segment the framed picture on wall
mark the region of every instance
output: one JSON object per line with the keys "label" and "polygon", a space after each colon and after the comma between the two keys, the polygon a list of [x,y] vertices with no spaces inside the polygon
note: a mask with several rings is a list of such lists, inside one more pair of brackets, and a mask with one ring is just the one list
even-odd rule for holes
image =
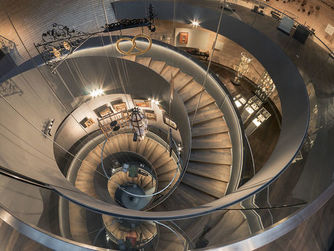
{"label": "framed picture on wall", "polygon": [[144,112],[145,116],[148,120],[152,120],[156,121],[157,119],[155,112],[152,110],[145,110]]}
{"label": "framed picture on wall", "polygon": [[95,123],[93,119],[85,117],[84,119],[80,121],[81,126],[83,126],[85,128],[89,127]]}
{"label": "framed picture on wall", "polygon": [[134,99],[134,105],[142,108],[151,108],[151,102],[150,100],[140,99]]}
{"label": "framed picture on wall", "polygon": [[113,108],[115,112],[127,111],[128,109],[126,103],[121,100],[118,100],[111,102]]}
{"label": "framed picture on wall", "polygon": [[164,113],[163,118],[164,123],[175,130],[177,130],[177,124],[173,121],[172,121],[166,113],[165,115]]}
{"label": "framed picture on wall", "polygon": [[179,43],[185,45],[189,42],[188,41],[189,33],[187,32],[180,32],[179,35]]}
{"label": "framed picture on wall", "polygon": [[108,115],[112,113],[113,113],[110,107],[106,104],[104,105],[103,105],[95,109],[94,110],[95,114],[99,117],[103,117]]}

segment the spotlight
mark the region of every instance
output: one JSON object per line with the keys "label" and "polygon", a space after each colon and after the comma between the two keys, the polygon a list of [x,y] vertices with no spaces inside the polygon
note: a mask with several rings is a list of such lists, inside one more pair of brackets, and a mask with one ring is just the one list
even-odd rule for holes
{"label": "spotlight", "polygon": [[103,95],[104,93],[102,89],[94,89],[96,90],[92,90],[90,93],[91,97],[95,98],[95,97]]}
{"label": "spotlight", "polygon": [[153,99],[148,99],[154,104],[159,105],[160,101]]}
{"label": "spotlight", "polygon": [[196,28],[200,25],[198,20],[192,20],[191,23],[194,28]]}

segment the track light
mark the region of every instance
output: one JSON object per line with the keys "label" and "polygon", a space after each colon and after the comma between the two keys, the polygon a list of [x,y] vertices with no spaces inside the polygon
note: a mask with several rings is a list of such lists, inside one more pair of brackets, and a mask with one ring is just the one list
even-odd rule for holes
{"label": "track light", "polygon": [[100,96],[104,94],[104,93],[102,89],[94,89],[96,90],[92,90],[90,93],[90,96],[94,98]]}

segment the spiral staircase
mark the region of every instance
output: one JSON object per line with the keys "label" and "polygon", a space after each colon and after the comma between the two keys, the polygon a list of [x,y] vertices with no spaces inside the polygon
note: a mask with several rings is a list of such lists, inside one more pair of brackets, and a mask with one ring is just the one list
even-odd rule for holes
{"label": "spiral staircase", "polygon": [[191,153],[188,166],[185,174],[175,194],[171,196],[163,209],[166,210],[178,209],[183,205],[192,207],[207,203],[224,196],[226,192],[229,182],[232,164],[232,147],[228,127],[224,119],[224,115],[217,106],[214,99],[210,96],[202,85],[196,81],[189,75],[181,71],[181,69],[168,65],[166,62],[154,60],[149,57],[142,57],[128,56],[123,58],[143,65],[151,69],[160,75],[167,81],[174,86],[174,90],[181,96],[188,113],[190,123],[192,124],[192,140]]}
{"label": "spiral staircase", "polygon": [[[303,81],[297,69],[286,54],[264,36],[255,32],[253,28],[243,27],[241,22],[233,20],[226,13],[222,13],[225,27],[221,33],[253,53],[255,57],[264,61],[264,66],[272,75],[282,100],[284,116],[280,138],[275,149],[261,171],[245,184],[239,186],[240,177],[234,175],[235,167],[242,168],[242,163],[235,166],[235,159],[239,152],[243,152],[242,139],[240,145],[235,144],[235,127],[230,123],[228,110],[224,110],[225,98],[234,112],[231,96],[222,94],[225,89],[213,74],[209,73],[209,78],[216,82],[216,89],[189,73],[188,68],[172,61],[166,56],[166,62],[152,52],[154,48],[143,56],[120,56],[108,51],[109,45],[103,43],[112,41],[111,35],[92,38],[89,42],[93,41],[89,46],[81,48],[67,60],[70,64],[91,49],[103,48],[103,57],[117,57],[123,61],[142,66],[163,78],[174,90],[174,95],[181,99],[188,116],[183,118],[190,126],[191,132],[188,156],[181,155],[186,161],[182,163],[175,149],[170,150],[167,138],[161,137],[165,143],[148,136],[143,140],[134,142],[132,132],[120,130],[105,141],[100,140],[84,157],[72,176],[67,178],[71,186],[57,187],[58,184],[44,183],[30,177],[22,177],[14,172],[6,175],[17,178],[24,182],[22,186],[37,186],[41,191],[44,210],[39,222],[20,221],[15,211],[0,207],[0,217],[34,240],[58,250],[66,250],[95,249],[99,247],[125,250],[129,247],[148,250],[178,250],[208,248],[218,248],[239,241],[245,248],[248,240],[263,236],[261,244],[255,243],[256,248],[276,238],[275,232],[277,225],[282,228],[293,220],[297,222],[305,218],[299,211],[291,209],[288,214],[275,215],[269,202],[271,196],[278,191],[268,186],[279,177],[278,185],[284,178],[283,171],[287,170],[296,153],[302,148],[308,125],[308,98]],[[40,250],[44,248],[24,237],[1,221],[0,226],[0,240],[5,250]],[[117,154],[135,156],[147,163],[146,168],[139,167],[140,172],[133,176],[121,165],[114,169],[108,158],[114,158]],[[200,12],[208,18],[202,23],[204,29],[215,31],[221,9],[214,8]],[[154,1],[163,20],[181,20],[184,16],[178,11],[167,13],[169,3]],[[113,11],[121,18],[123,14],[136,17],[142,10],[133,6],[128,8],[122,2],[113,4]],[[73,99],[62,99],[61,92],[51,84],[50,88],[64,106],[73,107],[80,103]],[[186,58],[184,64],[195,64],[199,62],[191,59],[172,46],[158,42],[159,46],[172,50]],[[293,178],[299,186],[293,192],[300,195],[302,181],[312,176],[308,168],[309,173]],[[50,76],[45,66],[39,68],[43,81],[55,81],[56,75]],[[144,200],[138,198],[145,198],[146,204],[138,209],[131,208],[125,203]],[[198,8],[186,3],[181,3],[182,12],[192,13]],[[292,91],[299,93],[293,99],[283,84],[289,82]],[[268,206],[262,209],[256,204],[260,200]],[[275,54],[275,65],[271,64],[271,51]],[[65,155],[73,162],[77,159],[73,151],[73,156]],[[318,199],[314,195],[318,190],[304,200]],[[205,73],[205,68],[197,65],[199,73]],[[236,26],[245,31],[235,34]],[[285,66],[277,73],[276,65]],[[58,166],[66,175],[66,167]],[[55,176],[57,181],[62,181],[63,177]],[[86,82],[81,71],[82,77],[78,81]],[[43,170],[41,174],[46,176],[47,171]],[[27,82],[27,78],[23,75],[22,79]],[[260,50],[252,48],[255,44]],[[308,205],[301,212],[307,211]],[[322,201],[318,207],[326,203]],[[270,213],[264,215],[263,210]],[[248,47],[247,39],[251,40]]]}

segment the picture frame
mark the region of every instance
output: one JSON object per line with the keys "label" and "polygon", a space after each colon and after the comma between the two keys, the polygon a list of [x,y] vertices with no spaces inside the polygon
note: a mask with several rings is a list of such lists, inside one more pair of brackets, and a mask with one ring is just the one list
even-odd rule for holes
{"label": "picture frame", "polygon": [[179,35],[179,44],[181,44],[186,45],[188,42],[189,33],[187,32],[180,32]]}
{"label": "picture frame", "polygon": [[109,106],[106,104],[103,105],[95,109],[94,110],[95,114],[99,117],[101,118],[113,113],[113,112],[110,107],[111,106]]}
{"label": "picture frame", "polygon": [[79,122],[82,127],[86,128],[91,126],[96,122],[91,118],[84,117],[86,118],[83,119]]}
{"label": "picture frame", "polygon": [[175,130],[179,129],[177,128],[177,124],[172,120],[171,120],[167,114],[164,114],[163,117],[163,122],[168,126],[174,129]]}
{"label": "picture frame", "polygon": [[123,112],[128,110],[128,108],[126,102],[124,102],[121,100],[118,100],[111,102],[112,107],[115,112]]}
{"label": "picture frame", "polygon": [[144,113],[145,117],[149,120],[152,120],[157,121],[157,117],[154,111],[152,110],[145,110]]}
{"label": "picture frame", "polygon": [[134,102],[134,106],[136,106],[142,108],[151,108],[152,106],[151,107],[151,102],[150,100],[140,99],[134,99],[133,102]]}

